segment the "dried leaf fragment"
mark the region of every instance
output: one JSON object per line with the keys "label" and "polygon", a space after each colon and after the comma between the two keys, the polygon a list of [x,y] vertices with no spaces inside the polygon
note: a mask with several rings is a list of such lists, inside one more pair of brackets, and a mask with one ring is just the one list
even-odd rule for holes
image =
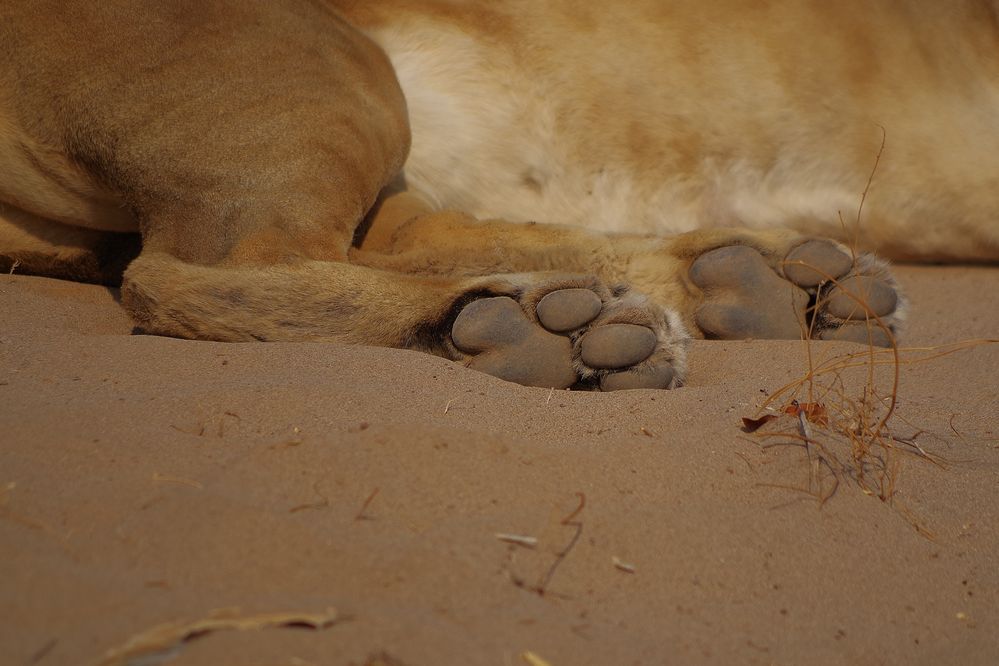
{"label": "dried leaf fragment", "polygon": [[802,416],[809,421],[818,425],[824,426],[828,424],[828,414],[824,405],[820,403],[799,403],[795,400],[783,410],[788,414],[798,416]]}
{"label": "dried leaf fragment", "polygon": [[176,648],[192,637],[215,631],[226,630],[247,631],[272,627],[305,626],[315,629],[323,629],[334,624],[338,614],[332,607],[318,613],[298,612],[281,612],[242,616],[239,608],[215,609],[207,617],[196,620],[178,620],[160,624],[133,636],[121,645],[106,651],[98,666],[123,666],[138,657]]}
{"label": "dried leaf fragment", "polygon": [[750,433],[754,432],[766,424],[778,418],[778,416],[774,414],[766,414],[758,418],[752,419],[753,418],[742,417],[745,431]]}
{"label": "dried leaf fragment", "polygon": [[526,651],[520,655],[523,660],[532,666],[551,666],[551,663],[530,651]]}

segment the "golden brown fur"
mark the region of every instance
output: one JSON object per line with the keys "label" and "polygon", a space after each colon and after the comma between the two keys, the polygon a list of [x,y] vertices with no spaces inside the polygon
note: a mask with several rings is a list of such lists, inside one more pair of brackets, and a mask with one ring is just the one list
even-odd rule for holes
{"label": "golden brown fur", "polygon": [[[577,286],[599,294],[604,312],[590,326],[613,321],[647,326],[657,333],[657,358],[670,360],[682,380],[682,329],[704,334],[698,314],[713,294],[690,277],[692,263],[715,248],[749,245],[780,278],[786,258],[812,236],[835,237],[895,258],[999,261],[999,69],[999,31],[992,2],[735,2],[529,2],[307,1],[38,2],[5,3],[0,10],[0,269],[111,283],[142,246],[124,276],[123,301],[142,329],[162,334],[223,340],[331,340],[408,347],[469,360],[450,338],[456,315],[476,299],[507,295],[519,302],[532,322],[536,303],[551,290]],[[884,131],[887,143],[857,231],[851,226]],[[883,266],[864,259],[854,269],[895,289]],[[576,349],[585,331],[570,334]]]}

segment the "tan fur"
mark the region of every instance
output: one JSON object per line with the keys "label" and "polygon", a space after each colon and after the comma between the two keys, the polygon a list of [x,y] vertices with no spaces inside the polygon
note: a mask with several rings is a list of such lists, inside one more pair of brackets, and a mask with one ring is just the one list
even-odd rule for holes
{"label": "tan fur", "polygon": [[[735,244],[755,246],[779,273],[782,257],[809,236],[831,236],[892,257],[927,260],[999,261],[999,31],[994,3],[984,1],[863,3],[640,0],[625,2],[275,0],[267,3],[191,0],[154,3],[41,1],[0,6],[0,268],[104,282],[132,258],[138,230],[143,250],[124,275],[123,300],[140,325],[152,333],[224,340],[335,340],[416,348],[459,358],[446,329],[460,305],[482,295],[523,294],[571,274],[594,275],[608,285],[629,284],[696,330],[693,314],[704,297],[686,276],[692,260],[712,248]],[[852,224],[884,131],[887,143],[857,230]]]}
{"label": "tan fur", "polygon": [[[409,103],[415,139],[406,171],[410,182],[443,207],[457,207],[475,216],[581,225],[602,231],[673,233],[716,226],[789,227],[805,233],[838,237],[898,259],[999,260],[996,188],[999,169],[999,40],[994,3],[970,0],[951,2],[718,2],[642,0],[618,3],[504,1],[497,3],[360,2],[350,8],[393,60]],[[887,146],[867,202],[860,235],[841,229],[840,213],[851,227],[884,129]],[[458,162],[462,173],[449,176]]]}

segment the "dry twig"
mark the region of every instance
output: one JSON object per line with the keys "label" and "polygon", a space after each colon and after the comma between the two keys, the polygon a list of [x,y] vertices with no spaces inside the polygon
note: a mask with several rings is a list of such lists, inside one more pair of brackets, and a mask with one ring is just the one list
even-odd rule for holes
{"label": "dry twig", "polygon": [[370,520],[374,520],[369,516],[365,515],[365,512],[376,496],[379,492],[381,488],[376,487],[367,498],[354,518],[355,521]]}
{"label": "dry twig", "polygon": [[544,596],[548,586],[558,567],[572,550],[575,546],[582,533],[583,526],[581,522],[575,519],[581,513],[585,506],[586,501],[584,493],[578,491],[576,495],[579,499],[579,503],[575,510],[560,521],[561,525],[575,528],[574,535],[563,550],[558,553],[554,562],[534,590],[540,595]]}

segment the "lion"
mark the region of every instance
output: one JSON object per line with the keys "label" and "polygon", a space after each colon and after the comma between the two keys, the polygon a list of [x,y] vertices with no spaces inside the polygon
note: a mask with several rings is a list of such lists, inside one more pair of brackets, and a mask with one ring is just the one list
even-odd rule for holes
{"label": "lion", "polygon": [[613,389],[679,387],[687,372],[685,350],[691,338],[816,338],[890,345],[905,319],[906,301],[882,258],[990,262],[999,260],[999,229],[994,222],[999,176],[999,34],[996,3],[981,0],[869,2],[636,0],[621,3],[514,0],[163,0],[31,0],[0,6],[0,269],[121,286],[122,304],[145,333],[218,341],[329,341],[408,348],[436,354],[530,387]]}

